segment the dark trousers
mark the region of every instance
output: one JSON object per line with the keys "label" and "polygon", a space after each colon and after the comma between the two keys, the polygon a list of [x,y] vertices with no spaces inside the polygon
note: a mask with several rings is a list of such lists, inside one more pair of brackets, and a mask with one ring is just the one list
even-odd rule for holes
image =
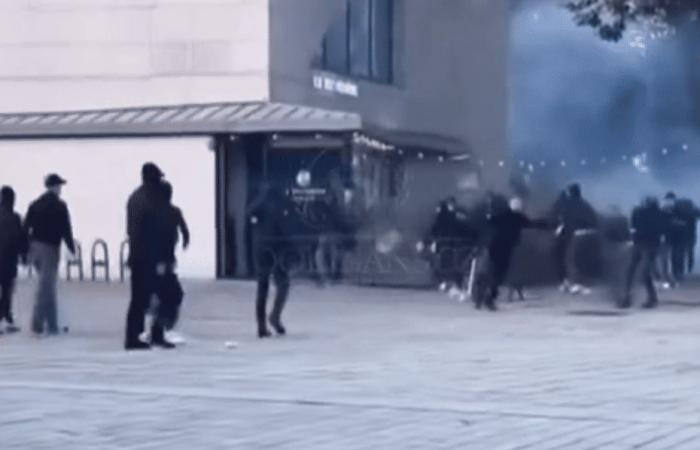
{"label": "dark trousers", "polygon": [[488,307],[493,307],[500,294],[500,287],[505,283],[510,267],[514,248],[507,248],[498,247],[489,249],[489,256],[491,267],[490,282],[490,292],[486,301]]}
{"label": "dark trousers", "polygon": [[563,282],[569,278],[568,267],[568,255],[569,249],[573,240],[573,234],[565,231],[557,237],[554,250],[555,254],[555,264],[557,277],[559,282]]}
{"label": "dark trousers", "polygon": [[[139,341],[139,337],[145,328],[145,319],[146,313],[149,308],[153,295],[157,293],[158,285],[158,279],[155,268],[148,265],[134,265],[131,269],[131,298],[127,314],[125,344],[127,345],[135,343]],[[154,320],[151,331],[151,339],[155,341],[163,337],[163,328],[158,320]]]}
{"label": "dark trousers", "polygon": [[159,300],[156,315],[156,319],[165,330],[170,330],[174,329],[179,319],[181,306],[184,296],[184,292],[177,274],[171,269],[164,274],[158,276],[157,287],[156,292]]}
{"label": "dark trousers", "polygon": [[687,247],[685,242],[681,240],[671,242],[671,263],[673,276],[676,281],[681,281],[684,277],[686,273],[686,259]]}
{"label": "dark trousers", "polygon": [[651,304],[656,304],[658,299],[656,291],[654,286],[652,273],[657,254],[658,248],[652,245],[638,244],[634,244],[632,251],[632,256],[626,277],[625,296],[623,303],[626,307],[630,303],[631,299],[631,293],[634,281],[637,271],[641,269],[642,279],[647,292],[647,302]]}
{"label": "dark trousers", "polygon": [[687,265],[686,267],[688,275],[694,271],[695,259],[695,248],[697,244],[697,237],[692,237],[689,241],[686,250]]}
{"label": "dark trousers", "polygon": [[265,250],[260,252],[257,256],[257,283],[256,316],[258,331],[262,333],[267,331],[267,300],[269,292],[270,278],[274,280],[276,288],[276,294],[273,307],[270,316],[270,320],[274,323],[279,323],[286,303],[290,287],[290,282],[289,269],[285,263],[284,251]]}
{"label": "dark trousers", "polygon": [[14,319],[12,311],[12,301],[14,290],[15,279],[11,277],[2,277],[0,280],[0,323],[3,319],[10,325],[14,324]]}

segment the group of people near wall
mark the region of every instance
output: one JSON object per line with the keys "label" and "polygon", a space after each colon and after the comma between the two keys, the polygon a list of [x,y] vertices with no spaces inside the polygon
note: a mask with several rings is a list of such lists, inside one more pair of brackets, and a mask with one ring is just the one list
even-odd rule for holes
{"label": "group of people near wall", "polygon": [[[181,234],[184,249],[189,245],[190,235],[181,210],[172,204],[172,186],[166,181],[160,168],[152,163],[145,163],[141,170],[142,184],[130,197],[127,204],[127,232],[129,239],[129,266],[131,270],[131,298],[127,315],[124,347],[128,350],[148,349],[152,346],[173,348],[174,344],[166,339],[164,331],[175,326],[184,294],[177,275],[175,251]],[[50,174],[44,180],[45,192],[30,205],[23,221],[14,208],[16,194],[10,186],[0,189],[0,282],[1,287],[0,320],[6,321],[6,327],[0,331],[12,333],[20,331],[13,316],[12,300],[19,263],[29,264],[39,273],[31,322],[31,332],[38,336],[52,336],[69,330],[61,325],[56,290],[61,246],[64,242],[71,254],[76,252],[68,205],[61,199],[63,186],[68,182],[57,174]],[[150,313],[152,317],[150,333],[144,333],[146,317]],[[149,336],[145,342],[142,338],[144,334]]]}
{"label": "group of people near wall", "polygon": [[[647,197],[633,210],[629,219],[621,215],[614,217],[603,217],[583,198],[580,184],[570,184],[559,196],[546,217],[534,220],[524,215],[522,201],[516,197],[510,201],[496,194],[489,195],[485,202],[469,209],[459,207],[453,196],[440,203],[427,237],[417,246],[420,251],[427,249],[433,263],[434,275],[441,289],[464,302],[470,294],[479,308],[484,304],[491,310],[495,310],[500,287],[506,282],[514,252],[520,242],[522,231],[527,228],[550,229],[554,235],[554,264],[561,291],[573,294],[587,293],[589,289],[572,281],[570,256],[575,237],[584,234],[598,233],[605,242],[631,244],[631,252],[624,278],[624,292],[617,305],[623,308],[631,307],[631,294],[634,282],[640,270],[647,290],[648,299],[644,306],[651,308],[658,305],[656,287],[671,288],[677,286],[694,268],[694,251],[697,241],[697,223],[700,213],[691,200],[677,198],[673,192],[666,194],[662,206],[655,197]],[[483,262],[486,286],[480,290],[477,266],[478,262]],[[522,285],[510,287],[522,297]]]}
{"label": "group of people near wall", "polygon": [[[546,218],[532,219],[523,212],[523,203],[519,198],[507,199],[499,195],[488,195],[485,201],[470,209],[461,208],[453,197],[440,203],[427,238],[418,244],[418,250],[433,255],[436,278],[442,290],[451,291],[464,298],[465,281],[478,289],[472,293],[477,308],[495,310],[501,287],[506,283],[514,253],[526,228],[548,230],[555,235],[554,258],[561,290],[575,294],[586,289],[571,281],[569,255],[577,235],[596,232],[608,241],[632,245],[626,273],[624,295],[617,301],[620,308],[630,308],[633,282],[640,267],[648,297],[644,307],[653,308],[658,304],[656,284],[669,288],[676,286],[693,268],[698,210],[690,200],[678,199],[672,192],[666,195],[662,204],[654,197],[647,197],[633,210],[629,219],[622,216],[603,220],[585,199],[578,184],[572,184],[561,193]],[[166,339],[165,331],[175,328],[184,294],[176,272],[176,248],[181,236],[184,249],[189,245],[190,235],[182,213],[172,202],[172,187],[157,164],[145,163],[141,171],[142,183],[127,200],[128,264],[131,270],[131,298],[127,314],[124,347],[128,350],[145,350],[153,347],[174,348],[174,344]],[[278,186],[264,185],[246,212],[253,226],[253,250],[257,276],[257,288],[255,313],[258,336],[264,338],[271,336],[270,328],[279,335],[287,333],[281,319],[291,284],[290,270],[299,264],[300,245],[317,254],[323,277],[337,276],[343,269],[327,262],[326,257],[337,258],[336,251],[328,246],[340,246],[348,224],[337,225],[337,209],[330,200],[322,203],[318,212],[323,219],[312,224],[302,215],[293,199]],[[75,251],[69,208],[60,196],[67,181],[55,173],[45,177],[46,192],[31,204],[23,220],[14,210],[15,193],[9,185],[0,189],[0,321],[6,322],[5,332],[18,332],[12,309],[12,297],[19,262],[30,264],[39,272],[30,332],[38,335],[54,335],[65,331],[59,325],[56,291],[61,246],[64,242],[71,253]],[[271,280],[277,285],[274,303],[269,316],[267,305]],[[482,263],[484,277],[474,278],[478,261]],[[146,317],[151,314],[151,329],[146,332]]]}

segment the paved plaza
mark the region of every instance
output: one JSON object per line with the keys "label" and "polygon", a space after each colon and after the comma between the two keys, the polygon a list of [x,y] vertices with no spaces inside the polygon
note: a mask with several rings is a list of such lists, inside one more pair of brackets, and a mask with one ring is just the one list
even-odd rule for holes
{"label": "paved plaza", "polygon": [[[700,449],[700,299],[691,287],[663,293],[660,311],[634,310],[618,315],[599,290],[589,297],[564,297],[552,289],[532,289],[528,302],[505,304],[498,314],[479,312],[434,292],[372,289],[346,286],[324,289],[305,284],[294,288],[286,317],[291,336],[259,342],[253,335],[253,284],[228,282],[189,282],[181,330],[188,342],[176,350],[126,354],[121,348],[128,289],[126,285],[62,284],[61,292],[72,333],[53,339],[37,339],[26,333],[32,286],[24,282],[18,287],[17,308],[25,333],[0,337],[0,449],[482,449],[487,450]],[[226,348],[226,341],[235,341],[236,348]]]}

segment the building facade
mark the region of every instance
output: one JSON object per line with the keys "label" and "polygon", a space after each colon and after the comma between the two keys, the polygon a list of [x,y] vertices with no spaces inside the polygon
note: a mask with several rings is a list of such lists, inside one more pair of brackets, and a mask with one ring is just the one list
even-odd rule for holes
{"label": "building facade", "polygon": [[[310,175],[309,191],[353,192],[364,214],[362,231],[373,241],[397,231],[406,252],[425,227],[436,201],[452,193],[468,197],[477,189],[502,184],[506,145],[507,91],[507,0],[467,0],[455,2],[408,0],[25,0],[0,4],[0,54],[5,62],[0,72],[0,109],[0,183],[16,186],[21,210],[41,189],[41,179],[49,170],[63,173],[70,182],[65,195],[74,212],[75,231],[87,249],[96,238],[106,239],[110,247],[113,273],[118,269],[118,249],[124,239],[124,202],[138,182],[138,166],[148,159],[160,163],[175,186],[175,199],[193,226],[192,249],[180,256],[183,276],[247,277],[251,275],[250,247],[251,226],[245,209],[262,182],[272,180],[297,191],[299,173]],[[405,285],[407,275],[395,282]],[[375,277],[364,282],[385,282]]]}

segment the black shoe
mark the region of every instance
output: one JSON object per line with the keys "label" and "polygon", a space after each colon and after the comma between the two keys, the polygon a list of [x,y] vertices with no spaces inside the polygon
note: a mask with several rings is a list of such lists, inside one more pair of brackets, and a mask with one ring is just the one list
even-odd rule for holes
{"label": "black shoe", "polygon": [[643,304],[642,307],[644,309],[655,309],[658,305],[658,301],[654,300],[650,300]]}
{"label": "black shoe", "polygon": [[151,346],[156,347],[158,347],[164,349],[172,349],[177,348],[175,344],[165,339],[160,339],[151,342]]}
{"label": "black shoe", "polygon": [[270,320],[270,324],[274,330],[278,335],[282,336],[286,334],[286,330],[279,319],[275,319],[271,318]]}
{"label": "black shoe", "polygon": [[269,338],[273,335],[266,329],[259,329],[258,332],[258,337],[261,339]]}
{"label": "black shoe", "polygon": [[632,304],[630,300],[623,300],[618,303],[617,306],[620,309],[627,309],[631,308]]}
{"label": "black shoe", "polygon": [[486,306],[488,310],[493,312],[498,311],[498,308],[496,304],[492,302],[488,303],[487,302]]}
{"label": "black shoe", "polygon": [[125,350],[129,351],[136,350],[149,350],[151,349],[151,345],[147,343],[140,341],[136,341],[134,342],[127,342],[125,345]]}

